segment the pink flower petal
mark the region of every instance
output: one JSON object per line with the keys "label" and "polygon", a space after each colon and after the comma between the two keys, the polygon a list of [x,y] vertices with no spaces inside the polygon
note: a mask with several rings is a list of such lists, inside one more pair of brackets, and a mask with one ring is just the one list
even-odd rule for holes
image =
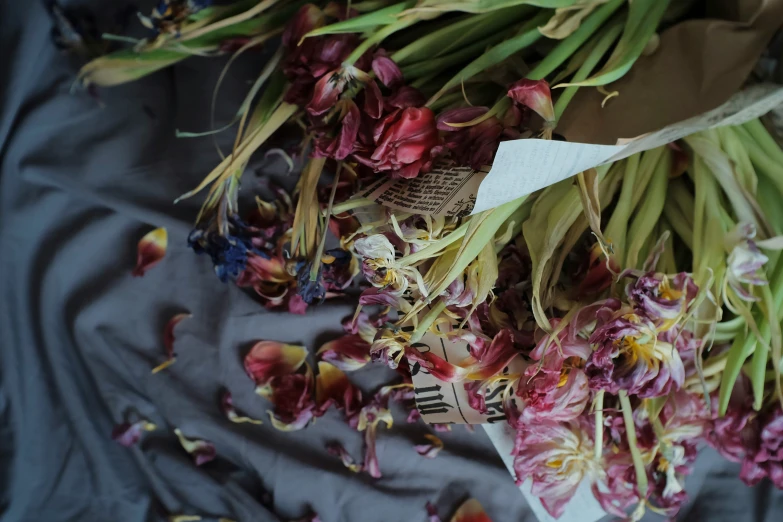
{"label": "pink flower petal", "polygon": [[128,447],[135,445],[140,439],[143,433],[148,431],[152,431],[156,429],[155,425],[145,420],[141,420],[134,423],[123,423],[115,426],[112,432],[112,439],[122,445]]}
{"label": "pink flower petal", "polygon": [[414,445],[414,449],[422,456],[429,459],[434,459],[444,447],[444,444],[441,439],[431,434],[425,434],[425,438],[429,440],[431,444]]}
{"label": "pink flower petal", "polygon": [[395,89],[403,83],[403,76],[401,71],[397,65],[383,50],[379,49],[372,61],[372,70],[381,82],[387,87],[391,89]]}
{"label": "pink flower petal", "polygon": [[216,451],[214,446],[211,442],[199,439],[192,439],[185,436],[178,427],[174,431],[177,436],[182,447],[192,456],[194,461],[197,466],[204,464],[213,460],[216,456]]}
{"label": "pink flower petal", "polygon": [[137,261],[136,266],[131,274],[136,277],[141,277],[151,268],[161,261],[166,254],[167,244],[167,232],[165,228],[158,228],[146,234],[139,242],[137,249]]}

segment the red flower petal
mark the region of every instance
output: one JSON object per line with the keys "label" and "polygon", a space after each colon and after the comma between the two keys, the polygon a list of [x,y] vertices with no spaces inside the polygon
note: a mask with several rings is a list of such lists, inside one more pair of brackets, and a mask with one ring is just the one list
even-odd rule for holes
{"label": "red flower petal", "polygon": [[147,271],[158,263],[165,256],[167,247],[167,232],[165,228],[158,228],[146,234],[139,242],[137,249],[137,264],[131,274],[135,277],[139,277],[144,275]]}
{"label": "red flower petal", "polygon": [[387,87],[391,89],[395,89],[403,83],[403,76],[401,71],[395,62],[382,50],[378,50],[372,62],[371,68],[380,81]]}
{"label": "red flower petal", "polygon": [[197,466],[204,464],[213,460],[216,456],[216,451],[214,446],[211,442],[199,439],[191,439],[183,435],[180,429],[176,428],[174,432],[177,436],[182,447],[192,456],[194,461]]}
{"label": "red flower petal", "polygon": [[271,391],[270,399],[275,405],[274,412],[269,412],[271,422],[274,428],[283,431],[295,431],[304,428],[316,414],[316,404],[313,398],[313,374],[311,368],[305,363],[306,373],[291,373],[275,377],[269,387]]}
{"label": "red flower petal", "polygon": [[148,431],[152,431],[156,429],[155,425],[145,420],[141,420],[134,423],[123,423],[115,426],[112,432],[112,439],[122,445],[128,447],[135,445],[139,440],[144,432]]}
{"label": "red flower petal", "polygon": [[317,356],[344,371],[350,371],[357,370],[365,366],[370,360],[370,344],[368,343],[358,335],[346,335],[337,339],[324,344],[317,352]]}
{"label": "red flower petal", "polygon": [[174,332],[176,325],[184,319],[192,317],[192,314],[186,313],[182,313],[176,315],[169,320],[164,330],[163,339],[164,348],[167,356],[167,360],[151,370],[153,374],[155,374],[173,364],[176,360],[176,355],[174,351],[174,343],[175,339]]}
{"label": "red flower petal", "polygon": [[295,372],[304,362],[308,351],[303,347],[291,345],[273,341],[259,341],[253,346],[244,359],[244,366],[247,373],[257,385],[256,392],[265,396],[269,396],[271,392],[269,384],[273,378]]}

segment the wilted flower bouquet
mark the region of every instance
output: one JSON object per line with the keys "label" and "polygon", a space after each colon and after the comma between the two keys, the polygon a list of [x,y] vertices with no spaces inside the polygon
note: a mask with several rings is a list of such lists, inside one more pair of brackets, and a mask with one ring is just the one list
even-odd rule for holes
{"label": "wilted flower bouquet", "polygon": [[[269,307],[297,313],[347,289],[360,271],[369,284],[361,293],[358,312],[345,324],[346,336],[319,349],[318,376],[314,376],[304,349],[262,340],[244,361],[261,395],[273,402],[272,424],[279,429],[301,429],[331,406],[339,407],[350,424],[367,435],[365,464],[357,465],[339,444],[330,448],[350,468],[381,476],[373,444],[379,424],[390,425],[389,400],[412,401],[409,364],[443,381],[462,385],[474,409],[485,412],[487,392],[500,387],[504,414],[517,434],[514,467],[519,481],[532,480],[532,490],[552,515],[559,516],[579,485],[586,481],[606,512],[638,518],[647,508],[673,516],[685,499],[682,483],[702,442],[716,447],[726,458],[742,462],[742,478],[751,485],[766,476],[783,489],[783,422],[780,368],[782,354],[783,266],[778,250],[783,247],[783,153],[758,119],[733,127],[719,127],[586,171],[534,193],[471,216],[423,215],[386,209],[356,194],[379,179],[412,179],[445,165],[479,169],[492,163],[500,141],[533,137],[554,138],[558,122],[579,88],[605,86],[625,75],[644,52],[654,52],[658,27],[678,16],[678,10],[659,0],[418,1],[309,4],[279,0],[237,2],[231,6],[202,8],[197,2],[169,0],[144,21],[157,33],[129,50],[90,62],[82,72],[83,81],[107,86],[133,79],[193,54],[240,52],[282,36],[240,108],[235,146],[187,197],[208,191],[189,242],[196,252],[209,254],[219,277],[253,289]],[[293,197],[279,188],[275,202],[257,200],[257,209],[240,218],[237,198],[241,177],[253,153],[284,127],[301,130],[301,141],[277,154],[306,160]],[[403,384],[386,386],[366,401],[342,372],[363,367],[374,358],[403,373]],[[420,347],[425,334],[467,346],[464,358],[446,360]],[[433,457],[442,445],[435,436],[419,453]],[[340,244],[327,249],[328,230]]]}

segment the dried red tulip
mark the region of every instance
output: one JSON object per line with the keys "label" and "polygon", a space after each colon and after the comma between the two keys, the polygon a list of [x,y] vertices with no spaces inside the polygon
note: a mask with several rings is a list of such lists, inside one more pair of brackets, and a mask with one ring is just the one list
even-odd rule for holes
{"label": "dried red tulip", "polygon": [[378,172],[388,172],[392,177],[403,178],[416,178],[420,172],[429,170],[432,161],[431,150],[440,143],[433,112],[428,108],[409,107],[404,109],[398,109],[387,116],[375,126],[373,139],[376,147],[368,158],[358,153],[354,156],[360,162]]}
{"label": "dried red tulip", "polygon": [[529,108],[535,112],[547,122],[555,122],[555,117],[554,108],[552,102],[549,84],[544,80],[534,80],[522,79],[512,84],[508,91],[508,96],[517,103]]}

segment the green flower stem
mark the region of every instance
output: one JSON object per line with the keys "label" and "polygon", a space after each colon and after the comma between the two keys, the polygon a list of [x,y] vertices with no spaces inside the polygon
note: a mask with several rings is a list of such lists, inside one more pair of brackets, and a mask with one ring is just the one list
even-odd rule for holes
{"label": "green flower stem", "polygon": [[[613,23],[606,28],[598,38],[597,42],[587,57],[582,65],[574,75],[571,82],[579,82],[587,79],[613,43],[617,40],[623,29],[622,24],[618,22]],[[572,86],[564,89],[557,100],[554,107],[555,111],[555,119],[559,120],[569,103],[575,95],[579,88],[578,86]]]}
{"label": "green flower stem", "polygon": [[646,257],[640,255],[644,244],[650,238],[653,242],[657,242],[657,237],[651,237],[654,228],[660,218],[666,198],[671,160],[671,154],[665,154],[658,162],[654,169],[652,177],[643,200],[630,225],[628,232],[629,239],[628,243],[626,264],[628,268],[640,268],[639,261],[643,262]]}
{"label": "green flower stem", "polygon": [[335,205],[333,205],[332,212],[336,215],[352,210],[359,208],[375,205],[375,201],[371,200],[367,198],[354,198]]}
{"label": "green flower stem", "polygon": [[411,266],[419,262],[434,256],[458,240],[464,237],[469,225],[469,220],[465,220],[460,226],[444,237],[432,243],[412,254],[405,256],[397,262],[402,266]]}
{"label": "green flower stem", "polygon": [[[742,124],[742,126],[764,152],[779,165],[783,165],[783,151],[758,118]],[[735,127],[732,129],[736,130],[739,128]]]}
{"label": "green flower stem", "polygon": [[734,131],[738,134],[750,157],[751,161],[756,168],[758,173],[770,180],[775,186],[780,194],[783,198],[783,163],[779,163],[769,155],[764,150],[744,127],[735,127]]}
{"label": "green flower stem", "polygon": [[343,163],[341,160],[338,164],[332,186],[328,202],[322,234],[314,259],[313,259],[309,277],[311,281],[317,281],[319,272],[320,272],[321,260],[325,247],[326,239],[327,237],[328,223],[333,211],[333,203],[339,181],[340,174],[343,167]]}
{"label": "green flower stem", "polygon": [[349,56],[344,62],[344,66],[353,65],[361,56],[375,45],[379,43],[396,32],[406,28],[418,21],[418,17],[414,16],[399,18],[396,22],[387,25],[362,42]]}
{"label": "green flower stem", "polygon": [[460,49],[478,44],[484,44],[483,50],[487,48],[487,40],[498,33],[503,34],[505,28],[516,23],[522,18],[528,15],[535,9],[531,6],[523,5],[476,15],[467,15],[448,25],[421,37],[392,54],[391,59],[401,67],[406,64],[412,62],[428,61],[437,62],[442,57],[451,53],[453,49]]}
{"label": "green flower stem", "polygon": [[618,395],[621,405],[624,422],[626,430],[626,433],[635,471],[639,496],[643,499],[647,497],[648,484],[647,475],[642,456],[639,449],[633,417],[633,411],[626,390],[620,390]]}
{"label": "green flower stem", "polygon": [[425,105],[429,107],[449,90],[469,80],[483,71],[504,61],[516,53],[532,45],[542,37],[538,27],[548,21],[549,13],[542,11],[524,24],[517,35],[490,48],[480,56],[469,63],[443,85],[437,93]]}
{"label": "green flower stem", "polygon": [[640,159],[640,155],[636,154],[626,159],[626,166],[622,184],[621,191],[618,201],[604,232],[604,236],[608,242],[612,243],[614,257],[620,267],[624,267],[627,229],[633,211],[632,198],[639,168]]}
{"label": "green flower stem", "polygon": [[692,219],[687,219],[675,205],[664,205],[663,213],[672,228],[691,251],[693,250],[694,239],[693,236],[693,227],[689,224]]}
{"label": "green flower stem", "polygon": [[511,33],[506,30],[490,35],[485,39],[463,47],[458,50],[443,56],[436,58],[432,58],[405,66],[401,66],[401,71],[406,80],[418,79],[424,77],[429,77],[442,71],[471,59],[486,49],[488,45],[494,45],[505,39]]}
{"label": "green flower stem", "polygon": [[446,308],[446,303],[442,299],[437,301],[431,309],[426,314],[418,324],[412,334],[408,344],[413,344],[419,341],[434,323],[435,321]]}
{"label": "green flower stem", "polygon": [[624,4],[626,0],[610,0],[592,13],[582,22],[578,29],[561,42],[526,76],[528,79],[535,80],[543,79],[554,71],[581,47],[602,25],[608,18]]}
{"label": "green flower stem", "polygon": [[[729,351],[726,366],[721,380],[719,392],[719,415],[724,415],[727,409],[732,390],[746,360],[754,351],[758,342],[754,333],[750,330],[745,337],[741,336],[736,337]],[[772,296],[773,308],[778,311],[776,320],[781,321],[780,312],[783,302],[783,262],[778,261],[769,280]],[[762,338],[762,343],[768,343],[771,336],[771,328],[769,322],[760,309],[756,309],[753,318],[757,325]]]}

